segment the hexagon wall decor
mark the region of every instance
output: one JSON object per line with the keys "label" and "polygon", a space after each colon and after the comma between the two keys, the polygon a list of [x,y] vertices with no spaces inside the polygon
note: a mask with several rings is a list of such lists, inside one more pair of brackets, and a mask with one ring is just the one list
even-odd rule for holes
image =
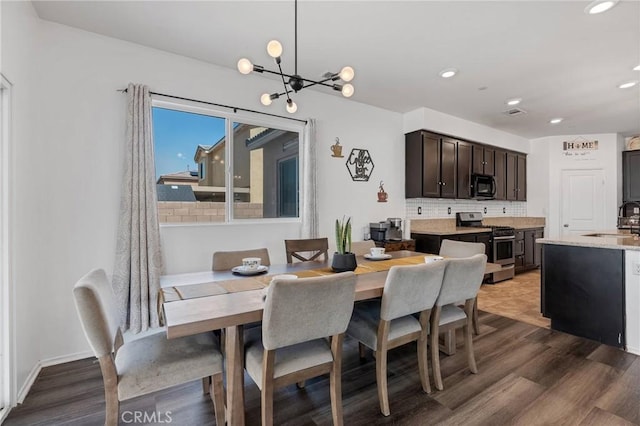
{"label": "hexagon wall decor", "polygon": [[368,181],[374,168],[374,164],[368,150],[353,148],[346,162],[346,166],[351,176],[353,181]]}

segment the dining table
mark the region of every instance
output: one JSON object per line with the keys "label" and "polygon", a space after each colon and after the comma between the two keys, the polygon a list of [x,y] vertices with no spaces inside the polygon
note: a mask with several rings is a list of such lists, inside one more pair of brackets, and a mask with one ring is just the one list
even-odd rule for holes
{"label": "dining table", "polygon": [[[230,271],[207,271],[168,275],[160,277],[160,308],[168,339],[175,338],[223,329],[225,338],[224,346],[226,367],[227,424],[232,425],[244,425],[244,347],[243,336],[244,325],[261,321],[264,307],[265,289],[274,276],[284,274],[293,274],[300,278],[326,275],[334,273],[328,261],[313,261],[288,264],[269,265],[267,271],[254,275],[243,275]],[[371,299],[381,297],[388,271],[393,266],[425,263],[425,258],[436,257],[434,255],[403,250],[389,253],[382,259],[368,259],[362,256],[357,257],[355,301]],[[487,263],[485,273],[492,273],[500,269],[500,265]]]}

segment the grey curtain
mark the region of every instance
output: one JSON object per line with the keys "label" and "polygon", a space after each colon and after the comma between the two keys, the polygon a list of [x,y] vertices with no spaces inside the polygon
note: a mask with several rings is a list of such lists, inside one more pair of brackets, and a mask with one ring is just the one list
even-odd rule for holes
{"label": "grey curtain", "polygon": [[159,326],[157,302],[162,263],[160,245],[153,149],[151,97],[148,86],[129,84],[127,89],[128,105],[125,162],[121,200],[113,283],[114,291],[119,305],[123,330],[130,330],[135,333]]}
{"label": "grey curtain", "polygon": [[301,238],[317,238],[319,230],[318,225],[317,191],[316,160],[316,125],[314,119],[309,119],[303,131],[302,149],[303,155],[303,178],[302,223]]}

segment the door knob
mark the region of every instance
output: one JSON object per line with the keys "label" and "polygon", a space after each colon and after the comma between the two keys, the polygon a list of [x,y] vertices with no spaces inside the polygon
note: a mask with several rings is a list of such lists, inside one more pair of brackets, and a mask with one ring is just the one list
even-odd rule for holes
{"label": "door knob", "polygon": [[564,224],[563,226],[566,228],[570,227],[569,226],[569,224]]}

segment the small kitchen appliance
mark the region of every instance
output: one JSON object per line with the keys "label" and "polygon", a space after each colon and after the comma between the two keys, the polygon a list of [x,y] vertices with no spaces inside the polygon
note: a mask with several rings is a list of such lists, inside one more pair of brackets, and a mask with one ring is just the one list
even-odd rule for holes
{"label": "small kitchen appliance", "polygon": [[386,222],[389,226],[388,227],[386,238],[388,240],[398,240],[396,241],[402,240],[402,231],[401,227],[402,219],[400,218],[387,218]]}
{"label": "small kitchen appliance", "polygon": [[[515,274],[515,228],[507,226],[491,226],[491,245],[487,251],[488,255],[488,261],[500,265],[501,270],[492,274],[489,282],[494,283],[513,278]],[[459,227],[485,227],[482,223],[482,213],[478,212],[460,212],[456,214],[456,225]]]}
{"label": "small kitchen appliance", "polygon": [[384,242],[387,236],[387,231],[389,227],[388,223],[384,221],[379,222],[370,223],[370,231],[371,239],[377,242]]}
{"label": "small kitchen appliance", "polygon": [[631,201],[627,202],[620,206],[619,211],[618,222],[617,229],[628,229],[632,232],[640,233],[640,202]]}

